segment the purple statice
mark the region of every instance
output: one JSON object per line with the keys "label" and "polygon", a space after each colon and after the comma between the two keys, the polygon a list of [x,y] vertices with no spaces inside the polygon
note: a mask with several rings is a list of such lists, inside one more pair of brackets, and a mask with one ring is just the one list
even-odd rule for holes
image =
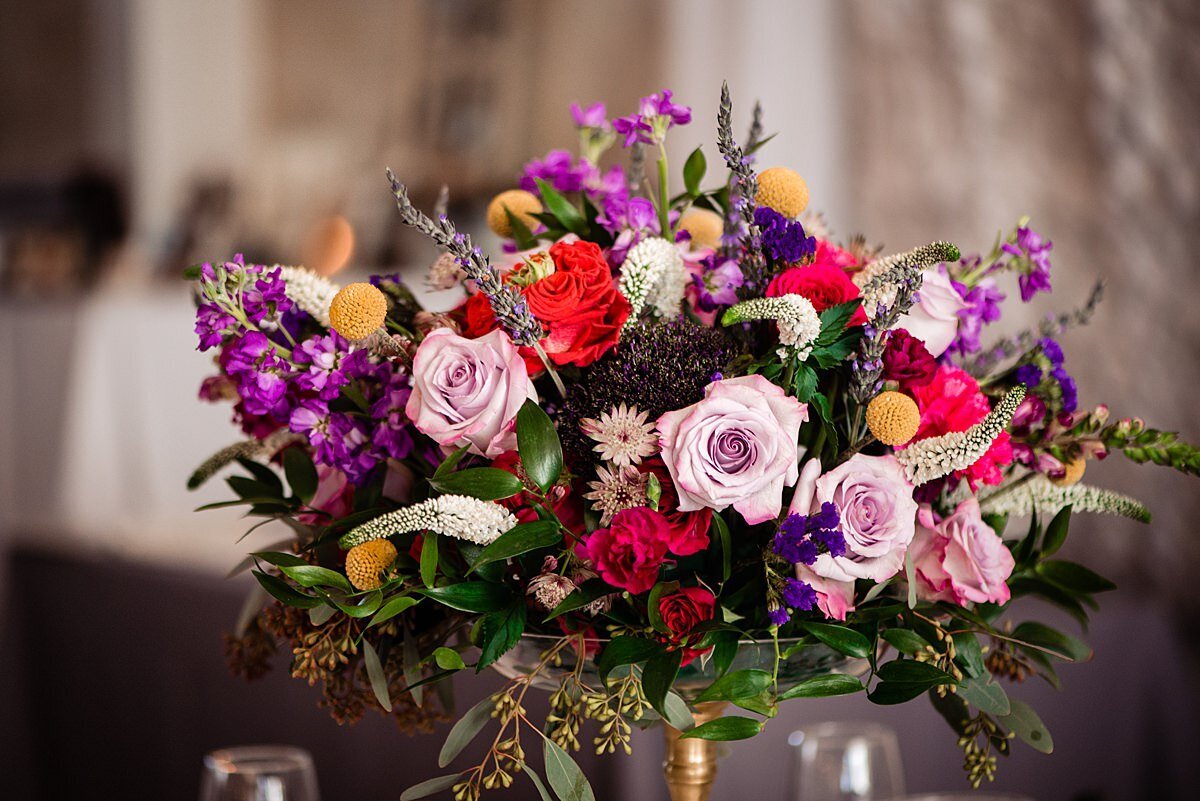
{"label": "purple statice", "polygon": [[1062,412],[1070,413],[1075,411],[1078,406],[1078,394],[1076,382],[1066,371],[1062,366],[1055,366],[1050,375],[1058,382],[1061,392]]}
{"label": "purple statice", "polygon": [[956,337],[949,347],[950,352],[966,355],[980,351],[982,347],[980,339],[983,326],[998,321],[1001,316],[1001,304],[1006,296],[996,288],[994,278],[983,278],[970,288],[958,281],[951,279],[951,285],[967,305],[958,312],[960,320]]}
{"label": "purple statice", "polygon": [[817,605],[817,594],[813,587],[806,582],[795,578],[788,578],[782,590],[782,597],[785,604],[792,609],[802,611],[809,611]]}
{"label": "purple statice", "polygon": [[579,128],[591,128],[604,129],[609,127],[605,104],[599,101],[584,108],[577,103],[571,103],[570,110],[575,125]]}
{"label": "purple statice", "polygon": [[1019,365],[1014,374],[1016,382],[1023,384],[1031,390],[1040,384],[1043,374],[1041,369],[1037,365],[1030,363]]}
{"label": "purple statice", "polygon": [[836,557],[844,554],[846,549],[845,537],[840,530],[840,516],[834,503],[824,502],[819,510],[809,515],[789,514],[780,525],[772,544],[772,551],[788,563],[812,565],[820,554],[826,552]]}
{"label": "purple statice", "polygon": [[1040,348],[1044,356],[1056,367],[1061,367],[1065,361],[1065,356],[1060,345],[1055,340],[1048,337],[1045,337],[1038,340],[1037,344]]}
{"label": "purple statice", "polygon": [[787,609],[781,606],[773,605],[768,608],[768,617],[771,624],[777,627],[782,626],[790,621],[791,615]]}
{"label": "purple statice", "polygon": [[286,296],[286,286],[278,266],[269,271],[260,268],[259,276],[246,286],[242,294],[242,307],[250,321],[261,328],[268,330],[276,328],[283,315],[293,306],[293,302]]}
{"label": "purple statice", "polygon": [[1039,292],[1051,292],[1049,252],[1053,246],[1051,241],[1043,239],[1041,235],[1026,226],[1019,226],[1016,233],[1015,241],[1002,244],[1002,250],[1014,258],[1021,273],[1018,280],[1022,301],[1027,303]]}
{"label": "purple statice", "polygon": [[789,264],[798,263],[813,255],[816,249],[816,238],[807,236],[802,224],[798,221],[789,220],[777,211],[765,206],[758,206],[754,212],[754,220],[761,232],[761,249],[770,261]]}
{"label": "purple statice", "polygon": [[540,178],[557,191],[564,193],[579,192],[583,191],[585,184],[594,179],[598,172],[597,167],[582,159],[576,160],[567,150],[551,150],[543,159],[533,159],[524,166],[523,175],[519,183],[520,188],[539,195],[536,179]]}
{"label": "purple statice", "polygon": [[718,307],[732,305],[738,302],[736,290],[744,284],[744,277],[736,259],[723,259],[716,252],[705,257],[700,263],[701,269],[700,273],[691,275],[696,291],[696,307],[705,312],[715,311]]}
{"label": "purple statice", "polygon": [[647,96],[641,99],[638,113],[624,117],[614,118],[612,122],[613,129],[623,137],[622,142],[624,147],[629,147],[638,142],[651,145],[661,145],[669,128],[675,125],[687,125],[691,120],[691,108],[673,102],[671,89]]}

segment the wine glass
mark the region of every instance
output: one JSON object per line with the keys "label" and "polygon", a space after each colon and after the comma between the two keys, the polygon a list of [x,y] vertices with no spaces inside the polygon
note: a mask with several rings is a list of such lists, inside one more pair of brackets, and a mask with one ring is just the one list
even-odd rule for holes
{"label": "wine glass", "polygon": [[826,722],[812,725],[789,736],[789,744],[795,747],[794,801],[886,801],[904,793],[904,779],[897,737],[892,729],[879,724],[866,722]]}
{"label": "wine glass", "polygon": [[205,769],[200,794],[200,801],[319,801],[316,775],[311,755],[303,749],[279,745],[251,745],[215,750],[204,757]]}
{"label": "wine glass", "polygon": [[996,794],[969,792],[950,792],[946,793],[935,793],[898,796],[891,801],[1034,801],[1031,797],[1022,795],[1003,793]]}

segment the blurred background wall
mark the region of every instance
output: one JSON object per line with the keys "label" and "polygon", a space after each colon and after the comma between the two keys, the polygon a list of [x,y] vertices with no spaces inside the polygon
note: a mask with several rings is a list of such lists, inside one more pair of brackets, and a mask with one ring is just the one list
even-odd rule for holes
{"label": "blurred background wall", "polygon": [[[0,549],[15,546],[104,555],[219,575],[251,546],[282,538],[266,529],[240,544],[241,522],[223,511],[192,515],[191,507],[223,497],[219,485],[189,495],[184,478],[216,447],[237,438],[226,408],[202,405],[194,396],[211,363],[194,349],[187,289],[177,277],[183,265],[242,252],[255,261],[301,263],[345,275],[404,270],[417,288],[433,251],[399,226],[382,173],[392,166],[427,208],[446,182],[455,220],[491,246],[480,212],[493,193],[514,184],[523,163],[553,147],[574,149],[568,103],[605,101],[611,114],[629,113],[641,95],[669,86],[696,111],[692,125],[672,135],[675,161],[703,143],[712,166],[719,82],[730,80],[737,130],[744,130],[755,99],[763,101],[767,131],[779,131],[761,161],[797,168],[838,239],[860,232],[890,252],[940,238],[980,251],[1024,213],[1054,241],[1054,298],[1009,312],[993,337],[1083,301],[1094,279],[1107,280],[1107,297],[1092,325],[1064,337],[1069,367],[1080,379],[1082,399],[1200,440],[1200,316],[1196,312],[1200,242],[1200,6],[1191,0],[956,0],[604,0],[354,0],[45,0],[0,3]],[[1200,611],[1192,586],[1200,561],[1200,495],[1188,479],[1157,467],[1136,468],[1113,457],[1089,473],[1148,502],[1157,517],[1154,526],[1080,516],[1068,548],[1122,584],[1127,601],[1144,610]]]}

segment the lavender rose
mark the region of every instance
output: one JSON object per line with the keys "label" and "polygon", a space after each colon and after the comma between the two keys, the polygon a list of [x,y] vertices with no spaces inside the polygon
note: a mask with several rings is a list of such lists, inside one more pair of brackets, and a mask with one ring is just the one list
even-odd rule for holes
{"label": "lavender rose", "polygon": [[959,320],[959,312],[967,307],[966,303],[954,288],[947,274],[939,269],[935,268],[924,271],[922,284],[913,307],[895,323],[895,327],[905,329],[913,336],[924,342],[926,348],[933,357],[939,357],[947,350],[957,335]]}
{"label": "lavender rose", "polygon": [[1010,598],[1010,591],[1006,582],[1015,567],[1014,558],[999,536],[982,519],[977,499],[969,498],[958,505],[954,513],[938,523],[928,507],[922,507],[919,517],[920,524],[912,545],[914,566],[920,595],[926,599],[947,601],[961,605],[971,602],[1006,603]]}
{"label": "lavender rose", "polygon": [[807,407],[761,376],[751,375],[714,382],[707,387],[704,399],[684,409],[665,413],[657,422],[663,458],[678,494],[681,513],[706,508],[720,510],[732,505],[750,525],[773,518],[781,511],[783,486],[795,484],[799,474],[797,440],[800,426],[808,417]]}
{"label": "lavender rose", "polygon": [[838,509],[847,552],[836,558],[827,553],[821,554],[811,568],[817,575],[839,582],[850,582],[861,577],[881,582],[896,574],[902,568],[906,551],[913,538],[918,507],[912,496],[913,486],[906,480],[903,469],[893,456],[869,456],[857,454],[841,465],[799,488],[791,506],[792,511],[805,507],[809,509],[819,508],[821,503],[832,502]]}
{"label": "lavender rose", "polygon": [[526,399],[537,399],[524,362],[506,333],[498,329],[477,339],[466,339],[443,327],[427,335],[416,352],[412,373],[412,392],[404,410],[417,429],[447,448],[468,444],[471,452],[492,458],[516,447],[514,426],[517,413]]}

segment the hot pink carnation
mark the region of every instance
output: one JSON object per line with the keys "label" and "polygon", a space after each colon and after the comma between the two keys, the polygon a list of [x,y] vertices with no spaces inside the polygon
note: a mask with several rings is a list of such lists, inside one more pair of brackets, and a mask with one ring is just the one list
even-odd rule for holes
{"label": "hot pink carnation", "polygon": [[[932,381],[924,386],[910,387],[910,392],[917,404],[921,414],[921,422],[913,441],[948,433],[965,431],[985,417],[991,408],[987,397],[981,392],[977,381],[962,369],[944,365],[939,368]],[[954,473],[957,478],[966,478],[974,490],[981,484],[999,484],[1003,478],[1000,467],[1011,463],[1013,456],[1009,432],[1002,432],[984,455],[966,470]]]}
{"label": "hot pink carnation", "polygon": [[659,570],[666,556],[670,537],[670,527],[661,513],[645,507],[636,507],[615,513],[609,528],[596,529],[579,549],[579,556],[593,561],[602,579],[609,584],[636,594],[650,590],[656,582]]}
{"label": "hot pink carnation", "polygon": [[706,508],[720,510],[732,505],[751,526],[771,519],[781,511],[783,487],[794,485],[798,477],[798,430],[808,416],[807,407],[758,374],[717,381],[707,387],[704,399],[682,410],[664,413],[658,421],[663,458],[679,496],[678,511],[686,512]]}
{"label": "hot pink carnation", "polygon": [[412,372],[412,390],[405,411],[417,429],[447,448],[469,445],[471,452],[493,458],[516,447],[514,428],[517,412],[527,399],[537,399],[524,362],[506,332],[495,330],[476,339],[466,339],[443,327],[428,334],[416,352]]}
{"label": "hot pink carnation", "polygon": [[1006,582],[1015,567],[1014,558],[999,536],[982,519],[977,499],[970,498],[960,503],[953,514],[938,523],[929,507],[922,507],[919,519],[920,524],[912,545],[913,560],[920,595],[927,600],[952,602],[961,605],[968,603],[1006,603],[1010,598],[1010,591]]}

